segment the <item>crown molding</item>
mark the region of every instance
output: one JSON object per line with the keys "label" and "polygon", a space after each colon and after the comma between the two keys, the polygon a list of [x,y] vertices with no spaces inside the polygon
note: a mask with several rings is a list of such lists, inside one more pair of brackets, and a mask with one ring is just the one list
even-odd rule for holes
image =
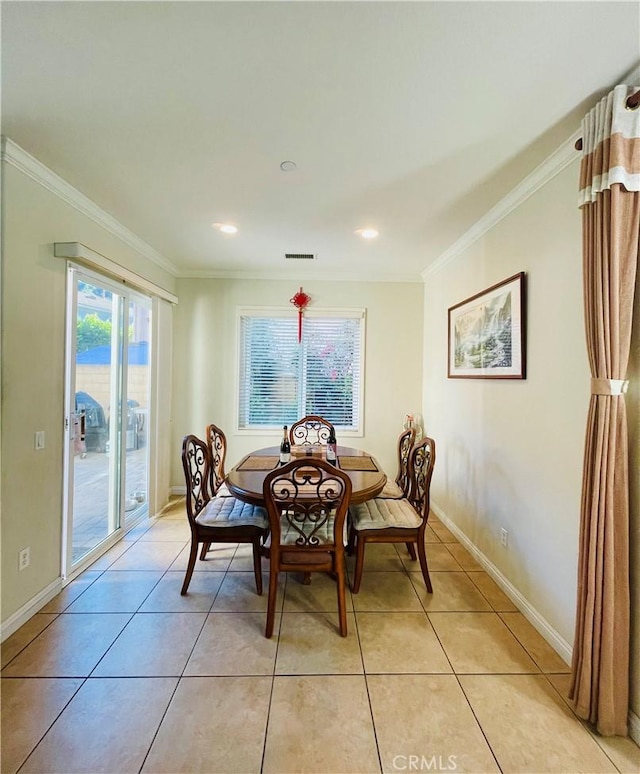
{"label": "crown molding", "polygon": [[16,168],[87,217],[114,235],[137,252],[176,278],[179,274],[179,270],[174,264],[91,200],[7,137],[2,137],[2,159]]}
{"label": "crown molding", "polygon": [[452,261],[525,201],[580,156],[573,145],[580,135],[580,131],[577,131],[536,168],[479,220],[461,237],[424,270],[421,275],[423,280]]}
{"label": "crown molding", "polygon": [[231,279],[252,280],[303,281],[359,282],[402,283],[423,283],[420,275],[373,274],[363,277],[362,273],[352,272],[339,273],[335,272],[311,272],[303,275],[301,272],[261,270],[249,271],[233,271],[200,269],[202,270],[184,270],[178,275],[180,279]]}

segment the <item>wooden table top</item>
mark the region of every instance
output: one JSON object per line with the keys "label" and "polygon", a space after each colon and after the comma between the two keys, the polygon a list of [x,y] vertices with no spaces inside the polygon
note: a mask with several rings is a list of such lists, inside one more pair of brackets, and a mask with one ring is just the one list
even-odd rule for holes
{"label": "wooden table top", "polygon": [[[228,472],[226,484],[233,495],[244,502],[256,505],[264,505],[262,489],[265,476],[279,464],[279,445],[254,451],[247,455]],[[377,496],[382,490],[386,482],[386,475],[377,461],[367,452],[349,447],[337,446],[338,467],[348,475],[352,483],[352,493],[350,504],[362,503]],[[292,460],[305,455],[306,447],[292,446]],[[324,459],[326,447],[314,447],[314,456],[319,455]],[[358,466],[375,469],[355,470]],[[263,462],[258,458],[264,458]]]}

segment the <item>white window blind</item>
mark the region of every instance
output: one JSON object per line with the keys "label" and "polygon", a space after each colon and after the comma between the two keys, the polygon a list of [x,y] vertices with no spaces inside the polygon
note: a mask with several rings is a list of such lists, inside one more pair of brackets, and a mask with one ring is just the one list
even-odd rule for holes
{"label": "white window blind", "polygon": [[267,312],[241,312],[239,331],[239,429],[279,428],[309,414],[318,414],[332,422],[338,430],[361,431],[361,392],[364,344],[363,340],[364,318],[362,311],[351,313],[304,315],[302,341],[298,344],[298,318],[290,315],[273,316]]}

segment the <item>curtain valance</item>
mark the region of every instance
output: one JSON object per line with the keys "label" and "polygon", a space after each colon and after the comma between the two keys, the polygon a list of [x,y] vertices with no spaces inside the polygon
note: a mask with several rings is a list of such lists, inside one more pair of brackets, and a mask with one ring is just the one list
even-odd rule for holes
{"label": "curtain valance", "polygon": [[595,201],[597,195],[617,183],[623,185],[627,191],[640,191],[640,108],[629,108],[626,103],[628,98],[637,91],[639,87],[617,86],[586,115],[582,122],[583,155],[580,173],[580,185],[579,202],[581,207],[586,203]]}

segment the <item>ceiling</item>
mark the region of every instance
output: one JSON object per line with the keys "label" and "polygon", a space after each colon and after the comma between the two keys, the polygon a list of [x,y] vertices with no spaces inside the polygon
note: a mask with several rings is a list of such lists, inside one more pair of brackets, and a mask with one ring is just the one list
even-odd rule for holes
{"label": "ceiling", "polygon": [[[632,2],[128,2],[2,2],[2,133],[86,195],[163,256],[179,276],[243,276],[419,281],[421,272],[578,128],[581,116],[639,61],[639,4]],[[313,253],[317,261],[286,262],[284,253]],[[237,224],[239,231],[231,237],[211,227],[213,222]],[[353,232],[366,226],[378,229],[379,237],[368,242]],[[280,171],[284,160],[296,162],[295,172]]]}

